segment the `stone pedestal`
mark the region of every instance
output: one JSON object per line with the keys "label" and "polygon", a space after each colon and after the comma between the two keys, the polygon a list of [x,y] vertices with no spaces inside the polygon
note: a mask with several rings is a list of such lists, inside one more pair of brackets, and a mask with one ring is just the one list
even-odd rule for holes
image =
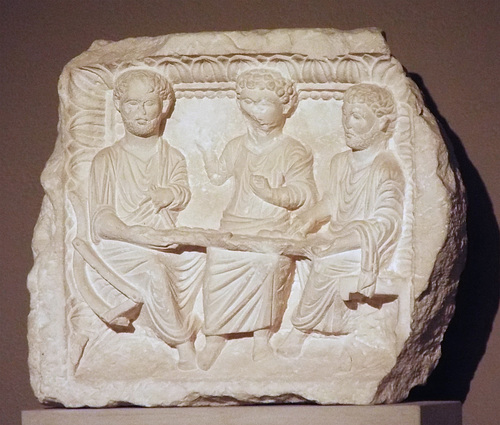
{"label": "stone pedestal", "polygon": [[452,401],[443,402],[425,402],[370,406],[315,406],[293,405],[214,407],[172,408],[121,408],[99,409],[50,409],[27,411],[22,412],[22,425],[165,425],[197,425],[201,424],[234,425],[301,425],[305,424],[326,425],[461,425],[461,403]]}

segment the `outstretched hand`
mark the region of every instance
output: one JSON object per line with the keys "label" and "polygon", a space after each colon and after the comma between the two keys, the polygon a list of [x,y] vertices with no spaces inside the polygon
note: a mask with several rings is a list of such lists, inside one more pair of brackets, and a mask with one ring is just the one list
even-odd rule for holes
{"label": "outstretched hand", "polygon": [[208,149],[197,141],[196,146],[202,156],[203,164],[207,173],[209,177],[217,173],[216,163],[218,165],[218,158],[216,154],[212,150]]}
{"label": "outstretched hand", "polygon": [[311,234],[304,239],[302,243],[302,251],[307,257],[311,259],[314,257],[323,257],[328,255],[334,252],[336,247],[335,240],[330,238],[323,235]]}
{"label": "outstretched hand", "polygon": [[291,235],[303,238],[309,233],[309,230],[312,226],[311,220],[309,220],[307,216],[302,215],[298,215],[293,218],[288,231]]}
{"label": "outstretched hand", "polygon": [[214,162],[214,160],[217,160],[217,157],[214,152],[203,145],[197,141],[196,146],[199,152],[200,152],[203,159],[204,165],[206,166]]}
{"label": "outstretched hand", "polygon": [[267,178],[263,176],[259,175],[252,175],[250,178],[250,187],[254,193],[256,195],[262,199],[269,202],[272,198],[272,193],[273,189],[271,187]]}

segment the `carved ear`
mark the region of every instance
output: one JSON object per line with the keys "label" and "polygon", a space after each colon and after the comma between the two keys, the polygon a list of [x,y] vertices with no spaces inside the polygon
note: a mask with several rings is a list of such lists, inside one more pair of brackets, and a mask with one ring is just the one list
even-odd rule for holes
{"label": "carved ear", "polygon": [[290,97],[289,101],[285,104],[283,104],[283,113],[286,118],[288,118],[292,116],[295,111],[298,105],[298,96],[299,95],[295,94],[294,95]]}
{"label": "carved ear", "polygon": [[242,108],[241,105],[242,104],[240,99],[237,96],[237,102],[236,102],[238,106],[238,108],[243,114],[244,112]]}
{"label": "carved ear", "polygon": [[391,123],[391,118],[387,116],[382,116],[384,117],[379,118],[379,130],[385,133],[387,132]]}
{"label": "carved ear", "polygon": [[120,102],[119,100],[114,98],[113,101],[115,107],[118,112],[120,112]]}
{"label": "carved ear", "polygon": [[166,100],[163,101],[162,106],[162,115],[169,115],[171,111],[174,102],[173,98],[169,96]]}
{"label": "carved ear", "polygon": [[285,104],[283,104],[283,112],[284,116],[288,118],[291,114],[294,111],[290,110],[294,107],[293,102],[289,102]]}

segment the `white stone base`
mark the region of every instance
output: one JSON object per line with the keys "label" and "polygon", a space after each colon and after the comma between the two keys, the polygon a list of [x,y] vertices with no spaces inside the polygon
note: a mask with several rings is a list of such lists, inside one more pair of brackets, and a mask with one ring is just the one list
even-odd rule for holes
{"label": "white stone base", "polygon": [[461,403],[452,401],[426,402],[368,406],[321,406],[299,405],[277,405],[206,407],[146,408],[73,409],[50,409],[27,411],[22,411],[22,425],[165,425],[211,425],[302,425],[306,424],[323,425],[462,425]]}

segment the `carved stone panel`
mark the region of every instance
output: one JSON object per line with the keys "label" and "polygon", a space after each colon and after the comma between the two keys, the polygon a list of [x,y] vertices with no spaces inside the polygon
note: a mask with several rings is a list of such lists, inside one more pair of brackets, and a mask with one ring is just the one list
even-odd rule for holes
{"label": "carved stone panel", "polygon": [[454,309],[454,296],[463,260],[465,243],[463,187],[433,117],[423,104],[421,95],[376,30],[275,30],[269,31],[187,34],[94,43],[89,50],[70,62],[61,74],[59,138],[41,179],[46,193],[32,243],[36,260],[28,281],[31,297],[29,331],[31,383],[40,401],[61,403],[68,407],[117,405],[123,403],[151,406],[313,401],[320,403],[368,404],[401,401],[413,386],[424,382],[440,357],[440,343]]}

